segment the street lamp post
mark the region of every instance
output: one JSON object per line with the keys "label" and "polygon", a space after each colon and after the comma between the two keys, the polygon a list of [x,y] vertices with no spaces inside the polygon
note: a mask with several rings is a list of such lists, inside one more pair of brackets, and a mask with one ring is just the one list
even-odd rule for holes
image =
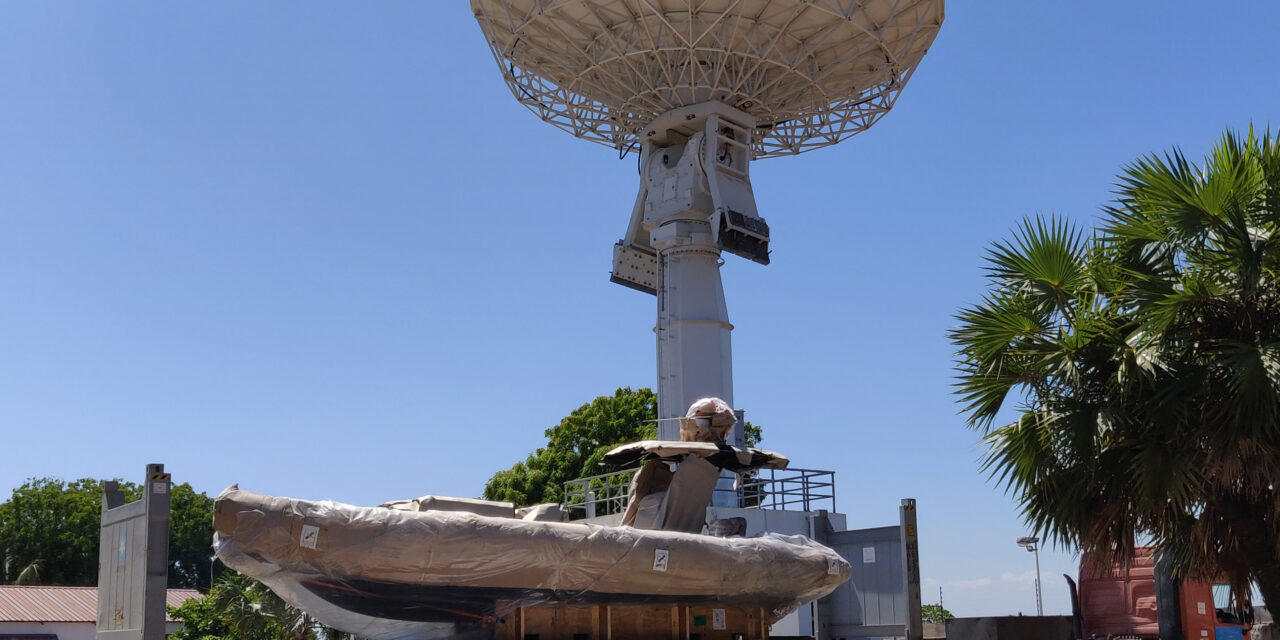
{"label": "street lamp post", "polygon": [[1036,582],[1035,580],[1037,613],[1038,616],[1043,616],[1040,570],[1038,555],[1038,537],[1020,537],[1017,541],[1018,545],[1035,554],[1036,570]]}

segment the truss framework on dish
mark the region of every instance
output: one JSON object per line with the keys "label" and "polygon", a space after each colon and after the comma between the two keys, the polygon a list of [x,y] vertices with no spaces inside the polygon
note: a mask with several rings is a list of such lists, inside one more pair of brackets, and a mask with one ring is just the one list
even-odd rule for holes
{"label": "truss framework on dish", "polygon": [[759,123],[753,140],[755,158],[795,154],[836,143],[866,129],[888,112],[933,40],[943,20],[943,0],[472,0],[472,7],[514,96],[542,119],[578,137],[612,147],[624,153],[633,149],[644,126],[672,109],[710,101],[719,101],[753,115]]}

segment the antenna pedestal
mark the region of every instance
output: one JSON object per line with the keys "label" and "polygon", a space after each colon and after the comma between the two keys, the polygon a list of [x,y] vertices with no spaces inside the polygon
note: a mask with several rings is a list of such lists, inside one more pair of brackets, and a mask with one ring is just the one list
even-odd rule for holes
{"label": "antenna pedestal", "polygon": [[[718,397],[733,408],[731,341],[732,326],[729,322],[720,272],[720,250],[712,241],[710,220],[675,219],[664,223],[650,234],[651,244],[656,249],[658,314],[655,330],[657,344],[659,440],[681,440],[678,417],[684,416],[694,402],[701,398]],[[716,506],[738,507],[734,473],[721,471],[710,501]],[[726,440],[731,444],[745,446],[744,427],[741,417]]]}
{"label": "antenna pedestal", "polygon": [[[758,216],[748,172],[755,121],[750,115],[715,101],[674,110],[661,116],[645,129],[640,158],[641,183],[626,237],[615,246],[612,281],[656,295],[658,311],[655,329],[658,366],[659,439],[680,440],[677,418],[685,415],[690,405],[700,398],[717,397],[733,406],[731,331],[720,272],[722,250],[768,264],[768,225]],[[713,503],[734,506],[731,473],[722,478]],[[728,438],[730,445],[745,446],[743,423],[738,424]]]}
{"label": "antenna pedestal", "polygon": [[[837,143],[867,128],[888,112],[935,37],[943,19],[943,0],[858,0],[771,0],[764,2],[565,0],[471,0],[470,4],[513,96],[545,121],[578,137],[613,147],[622,155],[640,149],[640,188],[625,237],[615,245],[611,281],[658,297],[657,333],[659,418],[679,418],[694,399],[712,395],[732,403],[730,331],[719,270],[721,251],[769,264],[769,227],[758,214],[748,172],[752,158],[789,155]],[[659,422],[660,437],[676,440],[676,422]],[[731,434],[733,444],[743,444],[743,428]]]}
{"label": "antenna pedestal", "polygon": [[[668,419],[684,416],[689,406],[699,398],[718,397],[733,406],[730,324],[720,274],[722,250],[768,264],[768,225],[758,216],[748,171],[752,153],[752,132],[757,124],[751,115],[718,102],[707,102],[665,112],[644,129],[640,163],[641,183],[626,235],[615,247],[613,281],[657,296],[657,326],[659,438],[679,440],[678,424]],[[731,444],[745,445],[741,425],[730,436]]]}
{"label": "antenna pedestal", "polygon": [[[660,286],[657,293],[658,311],[655,329],[658,359],[658,413],[660,419],[683,417],[690,405],[699,398],[718,397],[733,407],[732,379],[731,330],[720,274],[720,251],[710,241],[709,222],[682,221],[666,224],[653,232]],[[659,424],[659,439],[680,440],[678,422],[662,419]],[[735,437],[742,430],[735,429]]]}

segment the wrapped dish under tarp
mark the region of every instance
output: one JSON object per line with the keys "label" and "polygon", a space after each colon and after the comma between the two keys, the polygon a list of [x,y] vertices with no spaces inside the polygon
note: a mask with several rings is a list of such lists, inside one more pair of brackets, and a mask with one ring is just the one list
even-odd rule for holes
{"label": "wrapped dish under tarp", "polygon": [[688,456],[702,458],[718,468],[736,472],[760,468],[786,469],[790,460],[782,455],[768,450],[736,447],[721,443],[677,441],[646,440],[638,442],[621,445],[607,452],[603,458],[603,462],[622,468],[634,466],[637,462],[657,459],[671,461],[681,460]]}
{"label": "wrapped dish under tarp", "polygon": [[263,581],[286,600],[330,626],[376,640],[458,637],[483,627],[517,607],[548,603],[618,604],[630,603],[725,604],[763,608],[770,623],[806,602],[829,593],[850,577],[850,565],[833,551],[804,537],[771,535],[755,538],[720,538],[697,534],[483,516],[457,511],[417,511],[265,496],[231,487],[215,499],[215,552],[227,566]]}

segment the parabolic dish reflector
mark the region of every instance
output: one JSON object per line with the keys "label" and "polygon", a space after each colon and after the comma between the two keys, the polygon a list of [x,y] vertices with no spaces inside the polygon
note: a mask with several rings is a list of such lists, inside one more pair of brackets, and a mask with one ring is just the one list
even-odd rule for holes
{"label": "parabolic dish reflector", "polygon": [[581,138],[627,151],[640,141],[644,127],[669,110],[716,100],[751,114],[758,120],[754,141],[755,158],[794,154],[838,142],[863,130],[887,113],[937,34],[944,17],[944,0],[472,0],[471,6],[515,97],[546,121]]}

